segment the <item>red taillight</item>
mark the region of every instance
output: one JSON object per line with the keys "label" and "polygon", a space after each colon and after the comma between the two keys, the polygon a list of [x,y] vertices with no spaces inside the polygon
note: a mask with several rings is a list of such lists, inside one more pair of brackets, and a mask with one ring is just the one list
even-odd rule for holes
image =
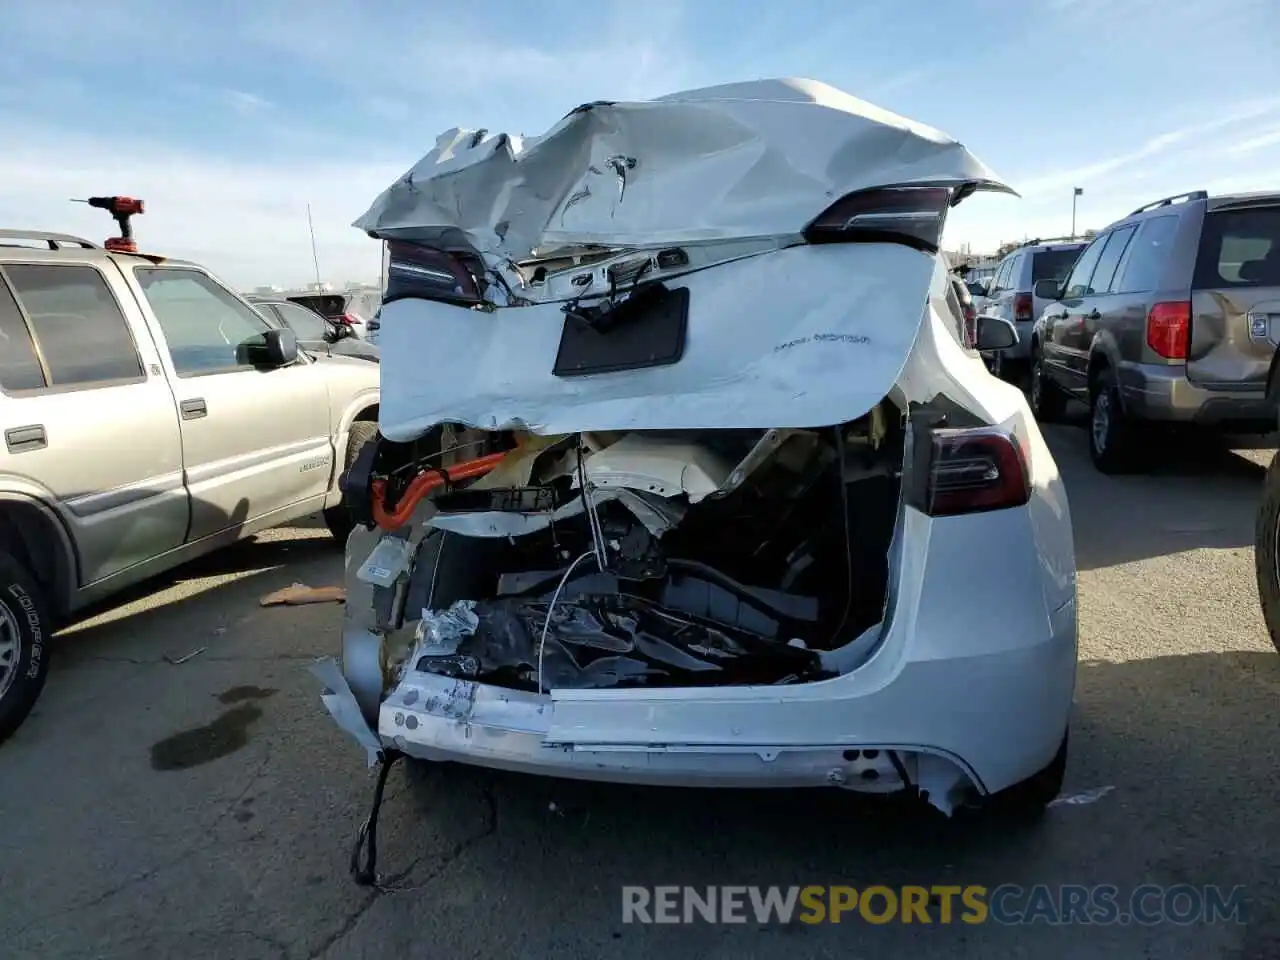
{"label": "red taillight", "polygon": [[1014,437],[997,427],[933,429],[925,512],[932,516],[945,516],[988,511],[1023,505],[1030,499],[1030,486],[1025,455]]}
{"label": "red taillight", "polygon": [[357,316],[348,313],[338,317],[336,322],[348,326],[361,325],[363,321]]}
{"label": "red taillight", "polygon": [[1153,351],[1163,358],[1174,360],[1183,360],[1187,359],[1191,311],[1191,305],[1189,301],[1156,302],[1150,309],[1147,319],[1146,332],[1147,343]]}
{"label": "red taillight", "polygon": [[1020,293],[1015,296],[1013,306],[1014,320],[1018,322],[1029,321],[1034,320],[1033,311],[1033,298],[1032,294],[1026,293]]}
{"label": "red taillight", "polygon": [[964,308],[964,346],[969,349],[975,349],[977,345],[977,327],[976,312],[972,304],[966,304]]}
{"label": "red taillight", "polygon": [[934,187],[896,187],[861,191],[844,196],[816,218],[805,230],[804,235],[808,243],[859,242],[890,242],[903,243],[932,252],[937,251],[951,197],[950,189]]}

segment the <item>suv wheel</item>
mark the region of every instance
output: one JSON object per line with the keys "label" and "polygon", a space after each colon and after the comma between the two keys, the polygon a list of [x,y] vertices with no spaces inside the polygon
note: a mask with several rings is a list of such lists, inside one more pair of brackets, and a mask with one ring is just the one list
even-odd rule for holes
{"label": "suv wheel", "polygon": [[1090,384],[1090,406],[1089,443],[1091,459],[1099,471],[1110,474],[1121,473],[1133,468],[1137,459],[1136,447],[1137,439],[1133,423],[1124,415],[1119,388],[1114,372],[1109,368],[1104,368],[1095,375]]}
{"label": "suv wheel", "polygon": [[1257,515],[1255,537],[1255,566],[1257,585],[1264,618],[1273,643],[1280,653],[1280,452],[1273,459],[1265,478],[1261,505]]}
{"label": "suv wheel", "polygon": [[9,554],[0,553],[0,743],[8,738],[24,721],[37,700],[47,677],[50,651],[48,643],[50,619],[46,602],[41,590],[27,569]]}
{"label": "suv wheel", "polygon": [[[347,540],[355,525],[355,521],[347,495],[344,491],[342,502],[337,506],[324,510],[325,523],[338,544],[345,547]],[[365,421],[356,421],[351,425],[343,463],[343,474],[352,465],[367,442],[371,441],[376,435],[378,428],[376,423]]]}
{"label": "suv wheel", "polygon": [[1049,422],[1060,418],[1065,411],[1066,397],[1052,382],[1045,369],[1042,357],[1038,348],[1033,353],[1030,365],[1027,388],[1029,404],[1036,419],[1042,422]]}

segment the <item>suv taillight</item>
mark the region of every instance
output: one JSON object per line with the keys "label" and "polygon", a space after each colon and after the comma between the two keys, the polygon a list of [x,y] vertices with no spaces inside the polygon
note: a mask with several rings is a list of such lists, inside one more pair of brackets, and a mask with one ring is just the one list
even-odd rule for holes
{"label": "suv taillight", "polygon": [[996,427],[974,428],[945,428],[932,430],[927,485],[924,507],[926,513],[935,517],[988,511],[1019,506],[1029,502],[1030,486],[1025,454],[1014,436]]}
{"label": "suv taillight", "polygon": [[1015,295],[1013,306],[1014,320],[1018,322],[1029,321],[1034,320],[1033,311],[1033,296],[1029,293],[1020,293]]}
{"label": "suv taillight", "polygon": [[360,325],[364,322],[360,318],[350,313],[346,313],[338,317],[336,321],[337,322],[343,325],[350,326]]}
{"label": "suv taillight", "polygon": [[808,243],[877,242],[903,243],[932,253],[937,252],[951,197],[951,189],[935,187],[893,187],[856,192],[843,197],[816,218],[803,233]]}
{"label": "suv taillight", "polygon": [[1161,357],[1173,360],[1183,360],[1187,359],[1191,313],[1191,305],[1189,301],[1170,301],[1153,304],[1148,314],[1146,326],[1146,340],[1151,349]]}
{"label": "suv taillight", "polygon": [[475,274],[462,259],[446,251],[403,241],[389,241],[387,279],[384,303],[403,297],[419,297],[466,305],[482,303],[482,294]]}

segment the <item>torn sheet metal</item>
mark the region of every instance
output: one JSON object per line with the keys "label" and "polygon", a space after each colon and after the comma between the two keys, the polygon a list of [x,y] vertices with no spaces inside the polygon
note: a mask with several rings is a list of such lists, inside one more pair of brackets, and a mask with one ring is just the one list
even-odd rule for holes
{"label": "torn sheet metal", "polygon": [[584,471],[590,483],[605,489],[626,488],[653,493],[660,497],[687,496],[690,503],[695,503],[724,488],[734,466],[704,445],[690,441],[646,436],[642,434],[628,434],[610,446],[584,460]]}
{"label": "torn sheet metal", "polygon": [[322,684],[321,698],[324,705],[340,728],[347,732],[366,750],[368,764],[371,768],[376,764],[383,749],[382,742],[366,720],[344,676],[337,660],[331,657],[317,660],[309,666],[309,670]]}
{"label": "torn sheet metal", "polygon": [[969,183],[1009,191],[990,170],[959,143],[936,130],[877,107],[823,83],[801,79],[768,79],[685,91],[643,102],[586,104],[572,111],[545,135],[529,139],[456,128],[441,134],[432,150],[376,199],[354,226],[377,238],[436,243],[460,230],[491,264],[528,259],[533,253],[587,244],[628,247],[796,235],[835,200],[853,191],[894,184]]}
{"label": "torn sheet metal", "polygon": [[[429,300],[401,299],[382,306],[380,431],[391,440],[410,441],[444,421],[490,430],[523,429],[541,435],[633,430],[756,429],[822,427],[857,419],[890,392],[910,353],[927,306],[935,258],[908,247],[890,244],[835,244],[791,248],[689,274],[678,281],[691,292],[687,340],[679,363],[617,373],[565,378],[552,374],[566,317],[555,302],[483,312]],[[427,357],[458,358],[423,367]]]}

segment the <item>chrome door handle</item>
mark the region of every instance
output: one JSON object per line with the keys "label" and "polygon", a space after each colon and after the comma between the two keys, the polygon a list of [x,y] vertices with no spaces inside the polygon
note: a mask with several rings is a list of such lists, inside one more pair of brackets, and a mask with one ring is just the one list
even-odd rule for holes
{"label": "chrome door handle", "polygon": [[9,452],[14,453],[29,452],[47,447],[47,435],[43,424],[33,424],[5,430],[6,446]]}
{"label": "chrome door handle", "polygon": [[180,413],[183,420],[191,420],[206,417],[208,413],[206,401],[202,398],[193,398],[181,401],[180,406]]}

